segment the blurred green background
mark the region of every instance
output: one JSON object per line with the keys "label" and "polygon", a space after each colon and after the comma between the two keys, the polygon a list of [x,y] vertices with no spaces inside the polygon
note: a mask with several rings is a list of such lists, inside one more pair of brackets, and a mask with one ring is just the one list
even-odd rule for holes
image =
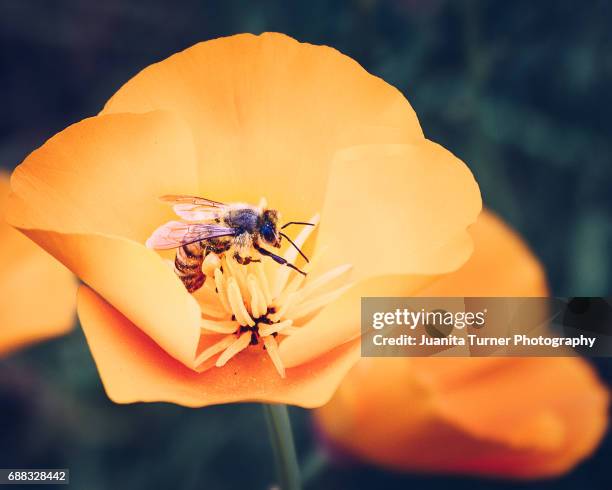
{"label": "blurred green background", "polygon": [[[334,46],[400,89],[413,104],[427,136],[445,146],[469,164],[481,186],[485,203],[521,232],[546,267],[554,295],[609,295],[612,290],[612,126],[608,114],[612,108],[612,2],[563,0],[473,1],[469,0],[237,1],[104,1],[0,0],[0,166],[11,169],[46,139],[73,122],[94,114],[120,85],[144,67],[196,42],[239,32],[282,31],[302,41]],[[200,489],[267,488],[273,481],[272,458],[260,407],[248,404],[193,410],[165,404],[114,406],[105,396],[80,329],[67,337],[30,348],[0,362],[0,465],[4,467],[70,467],[73,489]],[[306,467],[309,488],[492,488],[612,488],[609,462],[612,456],[612,443],[609,437],[593,457],[568,476],[547,482],[520,484],[473,479],[397,475],[361,465],[332,466],[320,459],[307,412],[292,410],[300,456]],[[609,381],[612,377],[612,362],[598,361],[599,372]]]}

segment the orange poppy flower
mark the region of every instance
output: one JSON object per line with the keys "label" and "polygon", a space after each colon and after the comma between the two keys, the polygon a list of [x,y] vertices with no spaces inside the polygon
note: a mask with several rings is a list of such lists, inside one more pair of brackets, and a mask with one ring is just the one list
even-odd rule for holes
{"label": "orange poppy flower", "polygon": [[5,222],[3,217],[9,192],[9,176],[0,170],[0,355],[5,355],[31,343],[63,334],[70,330],[74,324],[77,285],[72,273],[47,253]]}
{"label": "orange poppy flower", "polygon": [[[14,173],[9,220],[67,265],[88,285],[80,290],[78,305],[79,316],[108,395],[117,402],[168,401],[190,406],[249,400],[287,403],[310,407],[325,403],[359,355],[359,298],[370,290],[389,295],[416,274],[439,274],[459,267],[471,253],[471,240],[465,228],[475,220],[481,205],[478,187],[466,166],[446,150],[424,138],[412,107],[396,89],[363,70],[356,62],[330,48],[300,43],[283,35],[270,33],[259,36],[239,35],[201,43],[143,70],[127,83],[109,101],[100,115],[80,122],[57,134],[25,160]],[[240,266],[229,257],[209,255],[203,266],[208,280],[196,293],[190,295],[167,262],[172,256],[146,249],[145,242],[160,225],[178,217],[157,197],[169,194],[197,195],[219,201],[257,204],[263,198],[288,221],[314,219],[320,226],[303,228],[295,240],[313,260],[300,266],[310,272],[307,278],[270,260]],[[290,263],[297,259],[296,249],[281,251]],[[256,328],[256,346],[248,342]]]}
{"label": "orange poppy flower", "polygon": [[[347,376],[330,402],[314,412],[317,425],[331,444],[367,461],[392,469],[431,472],[468,473],[523,478],[551,476],[567,471],[594,449],[604,433],[607,424],[608,392],[589,365],[580,358],[372,358],[362,359]],[[542,267],[519,237],[490,212],[483,212],[472,229],[475,245],[474,254],[460,270],[442,277],[419,294],[425,296],[545,296],[547,289]]]}

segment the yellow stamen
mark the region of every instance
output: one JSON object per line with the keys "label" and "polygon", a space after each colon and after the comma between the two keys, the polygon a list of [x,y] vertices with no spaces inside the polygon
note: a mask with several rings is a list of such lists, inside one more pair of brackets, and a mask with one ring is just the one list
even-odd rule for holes
{"label": "yellow stamen", "polygon": [[330,303],[336,300],[354,284],[349,284],[347,285],[325,294],[319,296],[311,300],[304,302],[287,313],[287,315],[295,319],[302,318],[320,309]]}
{"label": "yellow stamen", "polygon": [[276,304],[285,304],[288,300],[290,295],[291,295],[297,291],[304,281],[304,275],[298,274],[292,279],[279,296],[276,300]]}
{"label": "yellow stamen", "polygon": [[259,282],[260,287],[263,293],[265,299],[266,305],[270,305],[272,301],[272,297],[268,281],[263,264],[261,262],[252,264],[252,266],[256,272],[256,276]]}
{"label": "yellow stamen", "polygon": [[203,262],[202,269],[206,276],[210,276],[214,274],[214,270],[220,266],[221,262],[218,256],[214,254],[207,254]]}
{"label": "yellow stamen", "polygon": [[306,284],[301,290],[299,299],[301,301],[309,297],[318,290],[321,289],[332,281],[348,271],[352,268],[352,264],[344,264],[333,269],[327,272],[316,279]]}
{"label": "yellow stamen", "polygon": [[[209,346],[198,355],[195,362],[198,371],[202,371],[214,365],[218,367],[223,366],[243,350],[250,349],[266,352],[281,377],[286,377],[286,372],[278,351],[282,339],[308,327],[308,323],[295,325],[299,321],[315,314],[327,304],[339,298],[350,286],[342,283],[351,265],[342,265],[313,278],[296,273],[286,266],[276,265],[267,258],[259,256],[255,250],[251,251],[251,259],[261,259],[267,263],[253,262],[245,266],[235,261],[231,250],[220,256],[209,253],[204,261],[203,270],[207,278],[205,287],[193,294],[202,308],[201,336],[223,336],[220,340]],[[297,246],[301,248],[315,227],[305,226],[294,240]],[[315,264],[319,262],[323,250],[320,246],[311,261],[299,267],[308,273],[316,269]],[[282,256],[294,265],[299,253],[291,246]],[[309,220],[314,223],[318,222],[318,215]],[[168,267],[175,267],[169,260]]]}
{"label": "yellow stamen", "polygon": [[[278,268],[273,289],[273,296],[278,297],[285,286],[291,272],[290,268],[283,266]],[[301,249],[307,239],[314,230],[315,226],[305,226],[294,240],[294,243]],[[298,255],[297,250],[293,247],[289,247],[283,256],[289,263],[294,263]],[[308,221],[311,223],[317,224],[319,220],[319,215],[317,214]]]}
{"label": "yellow stamen", "polygon": [[234,278],[236,282],[240,289],[241,294],[243,298],[247,297],[248,290],[246,283],[246,277],[244,271],[245,267],[239,264],[232,258],[228,259],[224,256],[222,260],[224,270],[228,270],[229,275]]}
{"label": "yellow stamen", "polygon": [[278,351],[278,346],[276,341],[272,335],[263,339],[266,350],[276,369],[281,377],[284,378],[286,377],[284,365],[283,364]]}
{"label": "yellow stamen", "polygon": [[201,323],[202,334],[233,334],[238,330],[239,326],[238,322],[230,321],[214,321],[203,319]]}
{"label": "yellow stamen", "polygon": [[260,336],[264,337],[269,336],[275,333],[284,333],[284,329],[291,326],[293,322],[292,320],[287,320],[280,322],[269,325],[263,326],[265,327],[260,327],[258,331]]}
{"label": "yellow stamen", "polygon": [[228,348],[234,341],[234,336],[228,336],[205,349],[195,360],[195,365],[198,366],[215,355],[224,350]]}
{"label": "yellow stamen", "polygon": [[267,308],[265,301],[258,285],[257,280],[253,274],[249,274],[247,278],[247,283],[250,297],[251,301],[251,313],[254,318],[258,318],[266,314]]}
{"label": "yellow stamen", "polygon": [[220,320],[226,318],[227,314],[225,311],[216,307],[212,304],[204,303],[205,304],[200,303],[200,308],[203,316],[209,317],[214,319],[218,319]]}
{"label": "yellow stamen", "polygon": [[226,312],[231,313],[232,311],[228,301],[226,286],[221,270],[217,267],[214,271],[214,278],[218,296],[222,305]]}
{"label": "yellow stamen", "polygon": [[228,299],[234,315],[239,324],[244,325],[254,326],[255,323],[249,314],[244,304],[240,289],[235,278],[231,276],[228,281]]}
{"label": "yellow stamen", "polygon": [[269,315],[269,319],[273,321],[273,322],[277,322],[285,316],[285,315],[293,305],[294,301],[297,299],[298,295],[297,293],[292,293],[287,296],[287,298],[279,309],[273,314]]}
{"label": "yellow stamen", "polygon": [[251,339],[251,331],[242,334],[237,340],[233,341],[229,347],[220,355],[215,364],[217,367],[221,367],[225,365],[230,359],[240,352],[248,347],[250,343]]}

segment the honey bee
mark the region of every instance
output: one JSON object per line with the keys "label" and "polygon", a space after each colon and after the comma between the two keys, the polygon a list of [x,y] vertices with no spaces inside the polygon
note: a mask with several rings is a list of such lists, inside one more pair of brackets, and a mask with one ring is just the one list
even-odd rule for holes
{"label": "honey bee", "polygon": [[206,256],[210,253],[221,255],[230,252],[237,262],[244,265],[261,261],[250,256],[253,249],[263,256],[269,257],[278,263],[291,268],[304,275],[307,274],[280,256],[264,248],[262,243],[280,249],[282,237],[286,239],[308,263],[308,258],[290,238],[280,230],[293,224],[314,226],[314,223],[298,222],[289,222],[279,228],[278,224],[279,214],[277,210],[241,203],[231,203],[227,204],[195,196],[175,195],[166,195],[159,199],[172,204],[175,213],[185,221],[171,221],[156,229],[146,243],[146,247],[158,250],[178,249],[175,258],[175,271],[189,292],[194,292],[204,285],[206,277],[202,270],[202,265]]}

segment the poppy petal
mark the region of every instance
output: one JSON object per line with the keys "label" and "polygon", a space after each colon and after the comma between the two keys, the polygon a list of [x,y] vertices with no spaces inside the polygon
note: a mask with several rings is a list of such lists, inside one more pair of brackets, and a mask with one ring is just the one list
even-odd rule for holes
{"label": "poppy petal", "polygon": [[172,111],[184,118],[192,128],[198,151],[200,188],[201,195],[220,201],[257,203],[263,195],[271,206],[283,212],[287,220],[304,220],[319,211],[324,195],[329,163],[336,149],[362,143],[387,143],[422,138],[422,132],[413,109],[399,91],[382,80],[368,73],[355,61],[332,48],[302,43],[279,33],[265,33],[261,35],[241,34],[200,43],[146,68],[125,84],[107,103],[103,112],[144,112],[157,109]]}
{"label": "poppy petal", "polygon": [[428,297],[448,296],[499,297],[528,296],[547,297],[548,289],[543,267],[516,232],[491,211],[483,210],[476,222],[469,230],[474,242],[474,253],[462,267],[453,273],[437,276],[428,286],[419,292],[419,296]]}
{"label": "poppy petal", "polygon": [[[60,335],[69,331],[74,325],[77,283],[73,275],[59,262],[0,218],[0,355],[4,355],[30,343]],[[9,190],[9,176],[0,171],[0,213],[4,211]]]}
{"label": "poppy petal", "polygon": [[94,117],[75,123],[51,138],[26,158],[14,171],[11,178],[11,193],[8,204],[7,220],[16,227],[75,233],[99,233],[124,237],[142,244],[159,225],[175,216],[170,206],[157,199],[163,194],[195,192],[197,179],[194,147],[189,128],[172,114],[159,111],[146,114],[117,114]]}
{"label": "poppy petal", "polygon": [[430,281],[429,277],[415,276],[390,275],[370,278],[363,280],[352,287],[343,295],[325,308],[315,317],[297,332],[284,339],[279,347],[279,352],[285,366],[292,367],[307,362],[344,343],[359,336],[361,332],[361,297],[380,296],[398,297],[412,295]]}
{"label": "poppy petal", "polygon": [[315,412],[317,422],[328,438],[352,454],[383,466],[401,470],[480,474],[524,478],[556,475],[568,470],[591,452],[603,435],[607,422],[608,393],[586,362],[576,358],[519,358],[493,359],[397,358],[363,360],[351,372],[329,404]]}
{"label": "poppy petal", "polygon": [[193,407],[224,403],[251,401],[292,404],[308,408],[319,406],[327,402],[344,376],[359,356],[359,345],[354,341],[330,352],[313,362],[287,371],[287,378],[280,378],[266,352],[243,352],[229,361],[225,366],[197,373],[187,368],[169,356],[120,313],[93,291],[84,286],[79,290],[78,303],[79,317],[108,396],[115,402],[122,403],[165,401]]}
{"label": "poppy petal", "polygon": [[340,257],[354,266],[353,278],[357,280],[374,275],[397,274],[436,274],[455,270],[465,262],[472,252],[472,241],[466,228],[474,222],[481,210],[480,192],[471,172],[461,161],[442,147],[426,139],[416,143],[397,145],[372,145],[350,148],[338,154],[332,165],[319,232],[318,241],[329,248],[328,257]]}
{"label": "poppy petal", "polygon": [[[326,257],[339,258],[354,265],[353,278],[359,282],[339,299],[331,304],[297,333],[284,340],[280,346],[280,354],[287,366],[295,366],[312,358],[360,334],[360,300],[366,296],[411,296],[439,277],[433,274],[455,269],[465,262],[472,252],[472,241],[467,227],[476,220],[481,208],[480,193],[471,173],[464,164],[439,145],[424,140],[411,145],[374,145],[348,149],[333,163],[317,243],[329,247]],[[323,259],[321,268],[332,267]],[[363,280],[374,274],[380,277]]]}
{"label": "poppy petal", "polygon": [[173,115],[161,112],[145,114],[117,114],[90,118],[71,126],[51,139],[27,158],[14,172],[11,183],[13,193],[9,197],[8,220],[63,263],[85,282],[105,297],[169,353],[187,365],[193,362],[199,337],[200,309],[195,299],[188,294],[180,281],[157,254],[144,246],[145,239],[159,224],[172,217],[172,210],[156,199],[163,194],[193,191],[196,183],[194,150],[189,130]]}

